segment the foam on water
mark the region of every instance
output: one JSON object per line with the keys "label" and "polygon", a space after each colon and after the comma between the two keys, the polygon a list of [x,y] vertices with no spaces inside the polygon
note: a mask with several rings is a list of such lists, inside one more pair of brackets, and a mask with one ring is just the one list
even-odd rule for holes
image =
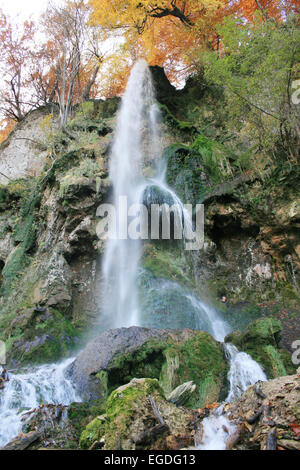
{"label": "foam on water", "polygon": [[4,390],[0,390],[0,446],[3,446],[16,436],[21,429],[22,425],[21,419],[24,412],[35,408],[42,404],[58,404],[67,405],[73,402],[80,402],[81,399],[70,381],[66,378],[65,373],[66,369],[74,359],[69,359],[59,364],[54,364],[37,367],[33,367],[29,370],[24,369],[15,374],[9,374],[10,382],[6,382]]}

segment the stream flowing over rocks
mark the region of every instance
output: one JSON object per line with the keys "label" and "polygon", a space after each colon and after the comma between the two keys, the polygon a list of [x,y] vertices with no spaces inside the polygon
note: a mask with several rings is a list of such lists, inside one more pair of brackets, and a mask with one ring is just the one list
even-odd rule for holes
{"label": "stream flowing over rocks", "polygon": [[[0,446],[4,449],[166,450],[299,449],[300,411],[300,380],[291,358],[292,344],[299,336],[297,296],[299,242],[296,235],[300,218],[299,207],[291,194],[279,203],[268,219],[260,208],[254,216],[241,193],[243,187],[253,200],[260,189],[258,179],[250,173],[238,175],[226,184],[215,185],[206,172],[203,153],[194,146],[195,126],[183,120],[199,107],[207,110],[212,103],[204,91],[200,93],[197,78],[190,79],[183,90],[175,90],[159,67],[149,68],[145,61],[138,61],[133,67],[121,104],[117,98],[90,101],[75,110],[70,125],[78,138],[73,143],[64,136],[57,159],[49,162],[44,152],[40,155],[46,166],[34,180],[24,178],[0,187],[0,339],[5,342],[9,380],[0,381]],[[126,196],[128,205],[175,205],[183,240],[176,239],[176,226],[170,229],[170,240],[165,240],[160,229],[155,241],[119,237],[103,241],[99,233],[99,205],[114,201],[119,222],[125,213],[119,199]],[[186,243],[194,227],[194,221],[183,205],[187,202],[205,204],[205,231],[203,250],[186,251]],[[0,165],[13,177],[23,176],[27,162],[15,173],[8,165],[9,155],[15,148],[12,134],[0,156]],[[16,131],[17,136],[30,133],[30,114]],[[32,126],[45,113],[32,115]]]}

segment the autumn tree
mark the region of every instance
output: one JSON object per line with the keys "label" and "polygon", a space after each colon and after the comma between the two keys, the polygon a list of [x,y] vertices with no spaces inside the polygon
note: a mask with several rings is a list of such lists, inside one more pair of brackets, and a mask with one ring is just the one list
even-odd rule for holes
{"label": "autumn tree", "polygon": [[30,51],[34,49],[34,36],[35,28],[33,22],[26,22],[21,26],[11,24],[3,13],[4,12],[0,12],[0,33],[1,49],[0,68],[2,77],[0,95],[0,112],[6,119],[19,122],[33,109],[38,105],[39,100],[34,93],[31,93],[30,86],[31,79],[30,74],[31,58]]}
{"label": "autumn tree", "polygon": [[62,129],[66,131],[66,126],[71,107],[73,103],[88,99],[96,80],[100,65],[103,59],[98,46],[98,39],[93,36],[86,24],[87,12],[86,7],[83,1],[69,2],[62,7],[53,5],[49,6],[44,16],[44,23],[47,42],[45,50],[50,62],[51,66],[46,75],[44,71],[38,72],[39,82],[39,88],[47,94],[46,85],[49,93],[51,89],[51,97],[56,96],[58,101],[59,107],[60,122]]}
{"label": "autumn tree", "polygon": [[203,66],[197,59],[200,51],[220,49],[222,40],[217,31],[217,26],[228,16],[235,15],[248,21],[253,21],[256,12],[260,12],[265,19],[271,18],[275,21],[283,20],[291,12],[299,12],[300,0],[155,0],[88,0],[93,10],[91,20],[93,24],[100,24],[106,31],[109,37],[113,37],[118,33],[122,34],[126,42],[122,46],[122,52],[126,53],[135,46],[151,65],[163,66],[169,78],[176,83],[186,77],[191,73],[197,73]]}
{"label": "autumn tree", "polygon": [[290,13],[300,14],[300,0],[234,0],[229,6],[228,12],[238,14],[239,17],[244,17],[251,21],[254,20],[255,14],[259,12],[265,20],[272,19],[276,21],[280,21],[287,17]]}
{"label": "autumn tree", "polygon": [[134,46],[139,48],[150,64],[164,66],[170,78],[175,78],[179,68],[184,63],[186,55],[195,47],[215,48],[218,40],[214,26],[220,17],[222,9],[227,5],[227,0],[192,0],[188,1],[182,0],[158,0],[154,2],[147,0],[90,0],[90,4],[93,10],[91,20],[93,24],[100,24],[107,34],[113,36],[120,31],[126,41],[122,47],[127,51]]}

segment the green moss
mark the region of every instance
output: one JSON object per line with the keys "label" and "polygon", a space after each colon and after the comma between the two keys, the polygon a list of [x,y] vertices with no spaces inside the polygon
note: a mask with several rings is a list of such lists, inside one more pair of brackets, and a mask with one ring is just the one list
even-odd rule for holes
{"label": "green moss", "polygon": [[271,379],[278,377],[287,375],[285,367],[280,354],[273,345],[262,345],[252,346],[250,345],[245,347],[244,351],[248,353],[252,358],[262,366],[268,378]]}
{"label": "green moss", "polygon": [[280,357],[283,363],[287,373],[287,375],[293,375],[297,373],[297,370],[299,366],[293,363],[292,360],[292,354],[289,352],[283,349],[280,349],[279,351]]}
{"label": "green moss", "polygon": [[95,441],[99,441],[105,434],[105,448],[108,450],[116,449],[118,440],[122,441],[127,432],[132,419],[132,413],[133,409],[138,407],[140,400],[144,401],[151,394],[164,396],[157,380],[148,378],[138,382],[134,381],[112,392],[105,405],[106,415],[95,419],[88,425],[81,435],[80,442],[81,449],[88,449]]}
{"label": "green moss", "polygon": [[18,247],[13,251],[6,263],[3,273],[3,280],[2,295],[8,295],[16,278],[21,275],[24,269],[28,264],[28,252],[33,249],[36,240],[37,220],[37,215],[36,210],[38,207],[42,196],[40,184],[36,181],[30,188],[22,186],[22,190],[19,190],[22,195],[21,202],[20,217],[16,219],[13,236],[16,243],[19,243]]}
{"label": "green moss", "polygon": [[194,287],[195,283],[192,271],[182,250],[174,245],[173,247],[169,247],[157,244],[158,245],[148,245],[144,250],[142,263],[143,267],[151,272],[154,276],[154,277],[172,280],[186,286]]}
{"label": "green moss", "polygon": [[208,403],[220,400],[220,392],[226,379],[228,368],[223,352],[220,346],[208,333],[202,332],[197,332],[195,336],[184,343],[179,349],[179,366],[176,372],[176,379],[173,385],[177,386],[185,382],[192,381],[197,385],[196,392],[187,403],[186,406],[191,408],[200,407]]}
{"label": "green moss", "polygon": [[68,419],[70,422],[71,426],[75,429],[79,439],[82,432],[86,427],[91,420],[92,419],[104,413],[103,405],[101,405],[99,401],[93,401],[91,402],[73,403],[68,406]]}
{"label": "green moss", "polygon": [[9,257],[2,271],[3,283],[1,291],[2,295],[7,295],[10,291],[13,286],[13,282],[16,278],[21,276],[23,271],[28,264],[29,260],[28,255],[27,257],[23,244],[14,250]]}
{"label": "green moss", "polygon": [[151,339],[138,348],[131,352],[117,356],[109,367],[108,371],[100,371],[98,375],[102,384],[101,391],[105,399],[105,391],[110,392],[119,386],[127,383],[134,378],[144,378],[159,379],[159,383],[166,394],[170,393],[173,389],[185,382],[193,380],[197,387],[196,392],[186,406],[191,407],[199,407],[222,398],[222,391],[226,378],[228,367],[221,347],[208,333],[200,332],[195,332],[191,338],[182,343],[178,343],[169,337],[164,340],[160,339]]}
{"label": "green moss", "polygon": [[255,339],[256,343],[264,344],[266,343],[271,344],[278,345],[280,341],[280,334],[282,330],[282,324],[280,320],[272,318],[261,318],[263,319],[258,319],[248,325],[247,331],[245,335],[245,340],[248,341]]}
{"label": "green moss", "polygon": [[167,162],[167,181],[170,186],[174,188],[179,197],[183,200],[188,201],[194,204],[198,203],[202,195],[206,194],[206,184],[203,172],[203,168],[199,155],[186,146],[181,144],[173,144],[165,149],[163,153],[163,157]]}
{"label": "green moss", "polygon": [[[22,323],[22,317],[20,317],[20,323],[15,325],[13,332],[11,329],[10,341],[8,341],[8,351],[11,360],[13,359],[24,364],[36,364],[52,362],[60,359],[69,353],[74,345],[74,340],[79,335],[73,326],[61,313],[51,308],[46,318],[33,312],[31,317],[28,318],[26,322]],[[30,347],[29,350],[20,348],[10,348],[9,343],[13,343],[21,339],[23,344],[29,344],[36,341],[38,337],[45,339],[39,344]]]}
{"label": "green moss", "polygon": [[272,378],[287,375],[287,370],[284,364],[287,364],[290,371],[292,366],[289,362],[287,356],[279,349],[280,335],[283,326],[279,320],[272,318],[261,318],[249,324],[247,330],[244,332],[237,331],[232,333],[226,338],[226,342],[231,342],[236,345],[239,349],[251,355],[252,358],[261,364],[268,378]]}
{"label": "green moss", "polygon": [[162,366],[159,378],[160,385],[166,394],[170,394],[176,387],[178,382],[178,377],[177,372],[179,368],[180,362],[180,358],[178,350],[174,347],[171,346],[164,351],[165,361]]}
{"label": "green moss", "polygon": [[82,432],[79,443],[81,449],[86,450],[88,450],[93,443],[93,442],[101,440],[105,432],[105,426],[103,422],[103,421],[98,418],[95,418],[92,422],[88,424],[83,432]]}
{"label": "green moss", "polygon": [[187,133],[191,135],[196,132],[196,130],[192,122],[182,121],[181,121],[174,116],[169,110],[167,106],[163,104],[159,104],[160,110],[162,115],[164,119],[164,122],[173,129],[179,131],[183,133]]}
{"label": "green moss", "polygon": [[108,382],[109,392],[121,385],[128,383],[133,378],[158,378],[160,374],[161,368],[164,361],[163,349],[166,347],[166,343],[158,339],[153,339],[148,341],[132,353],[121,354],[115,358],[113,363],[110,367],[108,377]]}

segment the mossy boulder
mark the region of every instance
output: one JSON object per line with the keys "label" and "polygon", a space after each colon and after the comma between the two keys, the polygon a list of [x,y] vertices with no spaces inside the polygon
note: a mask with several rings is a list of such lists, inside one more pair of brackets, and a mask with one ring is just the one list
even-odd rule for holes
{"label": "mossy boulder", "polygon": [[164,392],[169,394],[176,387],[186,382],[193,381],[196,386],[195,392],[185,406],[192,407],[200,407],[206,404],[220,400],[226,396],[226,380],[228,369],[228,365],[221,346],[207,333],[199,331],[185,330],[158,330],[135,327],[110,330],[91,342],[70,367],[69,372],[72,379],[81,394],[87,398],[99,399],[103,403],[114,389],[127,383],[134,378],[144,378],[157,379]]}
{"label": "mossy boulder", "polygon": [[77,332],[70,322],[57,310],[45,308],[33,308],[27,310],[11,322],[6,333],[11,335],[7,344],[9,361],[13,364],[34,364],[45,363],[55,361],[67,355],[75,345],[78,338]]}
{"label": "mossy boulder", "polygon": [[291,359],[290,355],[281,349],[280,345],[282,326],[281,321],[273,318],[260,318],[249,324],[247,330],[243,332],[235,331],[226,337],[225,342],[233,343],[236,346],[241,350],[246,352],[263,367],[268,378],[274,378],[286,375],[295,371]]}
{"label": "mossy boulder", "polygon": [[[178,408],[174,405],[166,401],[162,390],[157,379],[142,378],[140,379],[133,379],[131,382],[120,387],[111,393],[105,404],[105,415],[99,416],[88,425],[81,435],[80,442],[81,449],[88,449],[97,442],[104,444],[104,449],[109,450],[120,449],[125,450],[148,449],[164,449],[168,448],[168,435],[179,435],[185,432],[192,417],[191,412]],[[150,395],[161,416],[165,421],[167,425],[166,429],[159,434],[155,435],[151,434],[151,430],[159,424],[149,400]],[[192,437],[190,434],[189,439],[189,444],[192,445]]]}

